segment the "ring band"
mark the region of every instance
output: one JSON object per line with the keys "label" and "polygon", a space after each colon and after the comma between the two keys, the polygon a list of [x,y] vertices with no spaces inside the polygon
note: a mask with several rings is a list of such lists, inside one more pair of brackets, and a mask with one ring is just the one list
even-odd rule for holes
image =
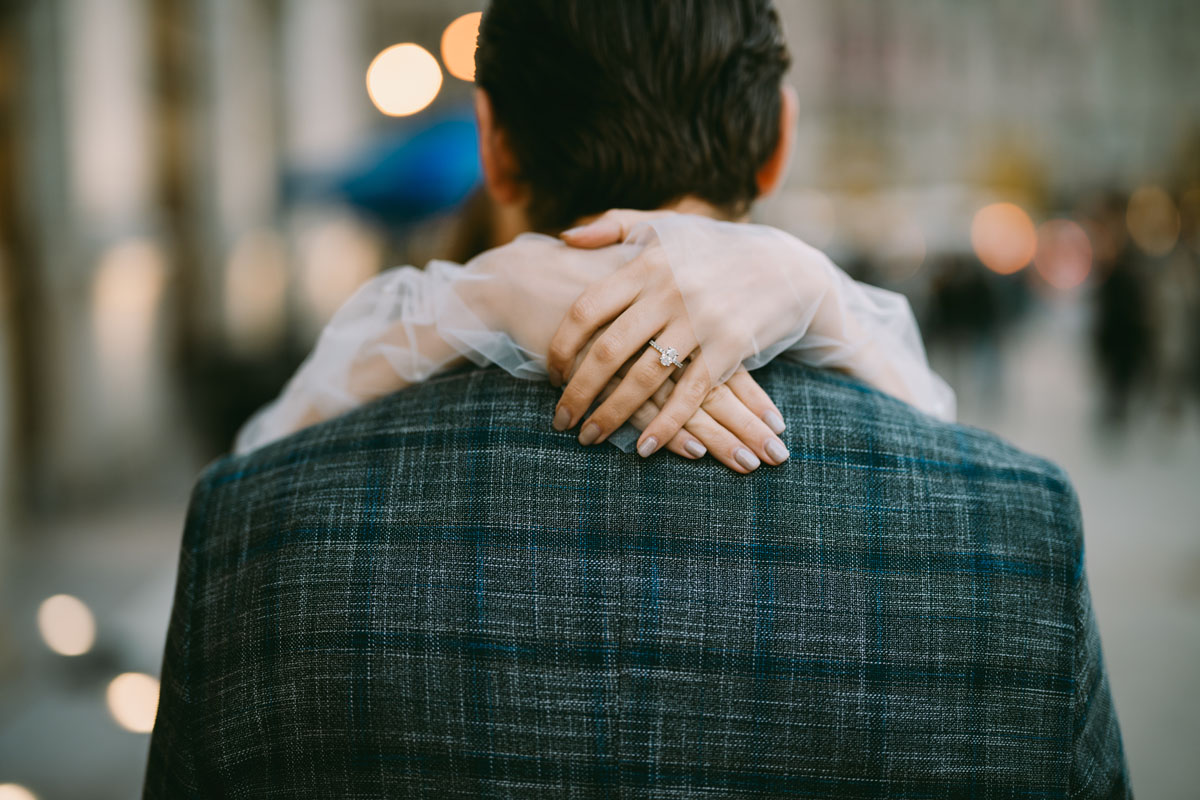
{"label": "ring band", "polygon": [[652,338],[648,344],[660,353],[659,363],[663,366],[675,366],[681,368],[685,366],[680,360],[678,351],[672,347],[665,348],[660,345]]}

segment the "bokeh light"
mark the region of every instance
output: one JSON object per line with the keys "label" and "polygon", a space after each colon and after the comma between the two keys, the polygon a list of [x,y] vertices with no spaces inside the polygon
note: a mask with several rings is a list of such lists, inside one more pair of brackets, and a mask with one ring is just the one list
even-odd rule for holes
{"label": "bokeh light", "polygon": [[156,715],[159,696],[159,681],[151,676],[141,673],[130,673],[120,674],[109,683],[106,694],[107,704],[112,717],[123,729],[138,733],[148,733],[152,731]]}
{"label": "bokeh light", "polygon": [[482,12],[472,12],[459,17],[449,24],[443,34],[441,42],[441,52],[447,71],[456,78],[466,81],[473,81],[475,70],[475,55],[478,33]]}
{"label": "bokeh light", "polygon": [[0,800],[37,800],[36,795],[28,789],[20,785],[13,783],[0,784]]}
{"label": "bokeh light", "polygon": [[390,116],[404,116],[416,113],[427,107],[438,96],[443,80],[442,72],[435,58],[421,46],[411,43],[404,43],[388,47],[376,56],[368,68],[367,77],[368,92],[373,103],[381,112]]}
{"label": "bokeh light", "polygon": [[37,622],[39,631],[46,645],[56,653],[66,656],[78,656],[88,652],[94,644],[96,629],[94,616],[86,604],[74,596],[63,594],[59,594],[46,599],[41,604],[37,613]]}
{"label": "bokeh light", "polygon": [[1017,205],[1010,203],[996,203],[984,207],[977,212],[971,225],[971,242],[977,256],[988,269],[1000,274],[1012,274],[1026,267],[1032,260],[1037,250],[1037,231],[1028,214]]}
{"label": "bokeh light", "polygon": [[382,262],[382,244],[370,228],[349,217],[339,217],[312,223],[299,235],[296,248],[299,265],[302,294],[315,318],[322,323],[328,320],[363,283],[375,275]]}
{"label": "bokeh light", "polygon": [[135,385],[140,381],[152,343],[156,316],[166,284],[167,266],[161,247],[149,240],[131,239],[116,245],[104,253],[97,267],[93,289],[93,312],[97,350],[107,372],[116,384]]}
{"label": "bokeh light", "polygon": [[1050,285],[1061,290],[1072,289],[1082,284],[1091,272],[1093,263],[1093,249],[1086,231],[1076,222],[1065,219],[1054,219],[1040,226],[1037,233],[1037,250],[1034,261],[1038,273]]}
{"label": "bokeh light", "polygon": [[1129,232],[1133,240],[1143,251],[1152,256],[1163,256],[1173,249],[1180,233],[1180,214],[1171,198],[1164,190],[1156,186],[1143,186],[1131,195],[1128,205],[1126,219]]}
{"label": "bokeh light", "polygon": [[284,334],[287,275],[285,245],[280,235],[268,230],[246,232],[237,242],[226,266],[224,300],[226,324],[233,349],[239,352],[250,354],[267,351],[279,341]]}

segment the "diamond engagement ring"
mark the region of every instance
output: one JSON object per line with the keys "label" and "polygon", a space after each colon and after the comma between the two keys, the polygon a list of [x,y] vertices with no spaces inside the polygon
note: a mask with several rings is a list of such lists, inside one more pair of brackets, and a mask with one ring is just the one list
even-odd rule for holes
{"label": "diamond engagement ring", "polygon": [[660,353],[659,363],[663,366],[674,366],[682,368],[685,366],[679,359],[679,353],[674,347],[667,347],[665,348],[658,344],[655,340],[651,339],[649,345]]}

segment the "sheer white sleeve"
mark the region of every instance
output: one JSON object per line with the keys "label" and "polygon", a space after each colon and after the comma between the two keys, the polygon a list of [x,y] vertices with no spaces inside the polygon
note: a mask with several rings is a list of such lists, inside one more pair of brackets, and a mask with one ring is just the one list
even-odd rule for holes
{"label": "sheer white sleeve", "polygon": [[[332,317],[311,353],[277,399],[254,415],[237,435],[235,452],[244,453],[470,360],[478,365],[495,364],[519,379],[546,380],[545,357],[551,339],[568,307],[588,284],[606,276],[641,253],[652,239],[644,232],[623,245],[595,250],[574,249],[551,237],[528,233],[463,265],[434,260],[423,271],[410,266],[388,270],[362,286]],[[744,297],[760,297],[764,309],[786,291],[793,301],[768,330],[759,331],[754,348],[741,359],[752,369],[781,354],[814,366],[843,369],[938,416],[952,415],[953,395],[926,364],[916,325],[904,297],[853,282],[822,255],[788,236],[783,254],[797,261],[789,268],[771,266],[781,284],[742,286]],[[717,350],[719,338],[707,297],[735,295],[721,281],[737,284],[738,264],[746,253],[730,258],[728,237],[710,250],[713,221],[681,216],[676,223],[655,226],[695,321],[702,344]],[[725,238],[743,228],[744,242],[768,241],[773,229],[733,224],[721,232]],[[638,433],[628,425],[607,439],[623,450],[632,451]]]}
{"label": "sheer white sleeve", "polygon": [[468,359],[481,366],[494,363],[515,377],[544,381],[547,346],[567,308],[589,283],[612,272],[631,257],[632,248],[624,245],[599,251],[576,250],[551,237],[527,233],[505,246],[486,252],[465,265],[433,260],[423,270],[408,266],[390,269],[364,284],[334,315],[322,332],[315,347],[277,399],[256,413],[240,430],[235,442],[235,453],[246,453],[298,430],[435,375]]}
{"label": "sheer white sleeve", "polygon": [[670,215],[635,227],[627,241],[643,248],[659,247],[672,271],[698,343],[698,357],[704,359],[717,384],[726,381],[740,364],[753,371],[780,356],[816,367],[845,371],[933,416],[950,421],[955,417],[955,393],[929,366],[919,329],[905,296],[853,280],[823,253],[782,231],[766,226],[724,222],[684,215]]}

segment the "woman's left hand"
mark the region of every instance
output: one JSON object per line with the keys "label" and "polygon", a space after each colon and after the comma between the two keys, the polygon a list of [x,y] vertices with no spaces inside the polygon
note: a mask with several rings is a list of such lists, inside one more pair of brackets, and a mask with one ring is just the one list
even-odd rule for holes
{"label": "woman's left hand", "polygon": [[[660,241],[650,241],[638,256],[609,276],[592,284],[572,305],[550,343],[547,366],[553,384],[570,377],[555,414],[556,428],[573,428],[622,365],[633,362],[625,379],[582,426],[581,441],[599,442],[612,433],[672,376],[676,384],[657,418],[647,426],[639,440],[639,453],[647,441],[668,442],[699,408],[726,424],[767,463],[778,464],[787,452],[777,435],[785,429],[778,409],[739,364],[764,341],[775,341],[796,323],[791,286],[773,292],[769,282],[780,276],[781,262],[798,260],[794,252],[774,252],[775,240],[732,225],[706,231],[721,247],[721,252],[705,252],[706,268],[689,272],[686,278],[695,283],[681,289]],[[673,212],[611,211],[590,224],[563,234],[565,242],[579,248],[599,248],[625,240],[637,224],[672,216]],[[735,429],[724,418],[723,411],[735,398],[756,413],[754,424]],[[681,359],[694,356],[681,370],[662,365],[659,353],[646,344],[651,339],[677,350]],[[684,303],[684,293],[704,305],[690,308]],[[579,360],[578,355],[594,337],[593,347]],[[819,295],[825,288],[814,284],[809,293]]]}

